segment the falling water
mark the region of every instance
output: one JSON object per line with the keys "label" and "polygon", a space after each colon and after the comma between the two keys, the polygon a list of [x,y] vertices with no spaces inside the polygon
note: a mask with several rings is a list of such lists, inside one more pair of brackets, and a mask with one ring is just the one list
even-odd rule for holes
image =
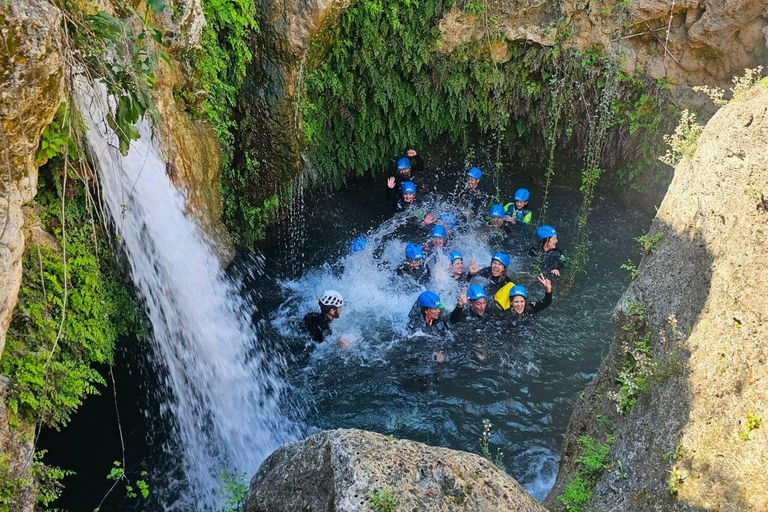
{"label": "falling water", "polygon": [[174,424],[174,442],[180,452],[188,487],[183,493],[188,503],[176,503],[177,508],[212,509],[216,504],[216,490],[222,471],[253,474],[262,460],[279,445],[297,435],[297,427],[280,412],[285,385],[277,375],[284,362],[281,356],[265,353],[251,324],[252,307],[241,298],[240,285],[226,277],[207,238],[196,221],[186,214],[184,197],[169,181],[158,147],[158,136],[146,120],[139,123],[140,139],[133,142],[125,158],[119,153],[116,137],[105,121],[107,99],[103,87],[80,83],[78,90],[81,107],[88,129],[86,135],[90,157],[100,176],[105,205],[130,266],[131,276],[151,323],[155,364],[168,389],[160,391]]}

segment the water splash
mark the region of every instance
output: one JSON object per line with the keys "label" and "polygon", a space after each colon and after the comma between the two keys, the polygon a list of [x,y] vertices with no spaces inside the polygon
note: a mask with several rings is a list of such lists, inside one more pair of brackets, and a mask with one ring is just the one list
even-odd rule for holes
{"label": "water splash", "polygon": [[297,436],[299,429],[280,412],[285,385],[277,375],[285,363],[281,355],[267,354],[260,344],[251,322],[252,306],[241,298],[240,285],[225,276],[213,250],[197,222],[185,213],[185,198],[168,180],[158,146],[160,141],[147,120],[138,123],[141,138],[133,143],[126,157],[119,154],[117,140],[105,119],[109,104],[103,86],[94,86],[81,80],[77,88],[80,108],[87,126],[86,141],[91,160],[99,173],[105,204],[130,267],[131,276],[151,323],[155,365],[165,378],[166,390],[158,390],[166,399],[161,409],[167,411],[174,425],[174,449],[180,449],[188,488],[181,493],[186,503],[165,503],[165,507],[213,509],[217,502],[215,491],[222,471],[253,474],[263,459],[282,443]]}

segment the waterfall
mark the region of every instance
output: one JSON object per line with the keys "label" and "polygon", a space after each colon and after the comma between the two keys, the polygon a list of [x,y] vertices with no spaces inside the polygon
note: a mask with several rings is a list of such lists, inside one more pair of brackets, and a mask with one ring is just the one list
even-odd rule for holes
{"label": "waterfall", "polygon": [[154,363],[164,379],[166,402],[162,406],[172,417],[175,444],[181,452],[188,489],[181,493],[194,501],[177,508],[211,509],[218,503],[215,492],[222,471],[251,476],[263,459],[282,443],[297,436],[297,427],[281,412],[280,401],[286,386],[277,374],[285,362],[280,356],[266,353],[260,345],[251,321],[251,307],[241,296],[238,283],[226,277],[207,238],[196,221],[185,213],[185,198],[170,182],[159,149],[160,140],[146,119],[139,123],[140,139],[132,143],[127,156],[123,157],[118,150],[117,138],[105,120],[109,103],[104,88],[81,80],[78,85],[79,106],[87,126],[86,140],[89,156],[100,177],[105,209],[111,218],[120,245],[129,263],[131,277],[150,321]]}

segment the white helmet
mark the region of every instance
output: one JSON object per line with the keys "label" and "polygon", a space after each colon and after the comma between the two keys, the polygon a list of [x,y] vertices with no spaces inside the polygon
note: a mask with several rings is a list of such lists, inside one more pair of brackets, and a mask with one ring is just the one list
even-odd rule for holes
{"label": "white helmet", "polygon": [[336,307],[334,308],[342,307],[344,303],[342,295],[338,291],[332,290],[325,290],[319,300],[321,305],[329,307]]}

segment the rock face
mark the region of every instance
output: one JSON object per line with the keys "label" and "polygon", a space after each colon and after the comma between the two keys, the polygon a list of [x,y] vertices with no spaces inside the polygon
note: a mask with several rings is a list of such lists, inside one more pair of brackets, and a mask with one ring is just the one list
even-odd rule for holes
{"label": "rock face", "polygon": [[523,41],[548,46],[554,45],[560,36],[566,46],[581,50],[597,45],[607,52],[620,57],[626,70],[631,73],[640,68],[653,78],[668,80],[674,102],[681,108],[708,106],[701,96],[692,93],[691,87],[697,85],[719,85],[729,82],[731,75],[740,75],[745,68],[768,63],[768,0],[632,0],[623,7],[614,0],[583,2],[572,0],[502,0],[487,4],[488,15],[467,15],[456,9],[450,10],[439,24],[442,39],[439,49],[449,52],[462,44],[472,41],[516,42]]}
{"label": "rock face", "polygon": [[22,274],[21,260],[24,248],[22,205],[33,199],[37,191],[37,169],[34,160],[43,128],[50,123],[63,97],[62,38],[60,31],[61,14],[57,8],[45,1],[17,0],[0,3],[0,30],[4,43],[0,48],[0,174],[2,178],[0,182],[0,356],[5,344],[5,336],[16,302]]}
{"label": "rock face", "polygon": [[251,45],[254,56],[239,100],[241,132],[237,136],[240,149],[236,155],[235,165],[241,165],[253,155],[269,155],[259,162],[258,182],[251,184],[256,200],[267,198],[299,175],[303,164],[302,158],[301,123],[295,96],[305,66],[311,66],[312,55],[321,56],[330,41],[322,39],[349,4],[349,0],[261,0],[256,2],[260,31]]}
{"label": "rock face", "polygon": [[[591,506],[596,510],[635,511],[768,510],[768,475],[762,468],[768,467],[768,429],[755,423],[768,416],[768,321],[768,159],[768,87],[759,85],[718,111],[704,129],[695,152],[681,161],[649,233],[662,235],[657,250],[643,259],[637,276],[614,311],[618,326],[633,306],[645,303],[645,320],[652,333],[666,332],[652,338],[655,357],[678,361],[681,370],[650,385],[650,393],[641,395],[633,411],[620,416],[607,394],[618,389],[616,377],[626,361],[616,340],[594,379],[575,408],[564,443],[560,472],[554,489],[545,502],[552,511],[564,508],[556,498],[576,473],[577,438],[583,434],[599,438],[609,430],[617,435],[609,454],[620,471],[606,471],[597,484]],[[668,316],[676,315],[677,333],[671,333]]]}
{"label": "rock face", "polygon": [[369,493],[380,489],[396,497],[399,511],[546,512],[543,508],[512,478],[485,459],[473,454],[425,445],[411,441],[390,439],[378,434],[357,430],[334,430],[321,432],[302,441],[289,443],[276,451],[265,461],[251,482],[245,510],[251,512],[362,512],[376,509],[366,503]]}

